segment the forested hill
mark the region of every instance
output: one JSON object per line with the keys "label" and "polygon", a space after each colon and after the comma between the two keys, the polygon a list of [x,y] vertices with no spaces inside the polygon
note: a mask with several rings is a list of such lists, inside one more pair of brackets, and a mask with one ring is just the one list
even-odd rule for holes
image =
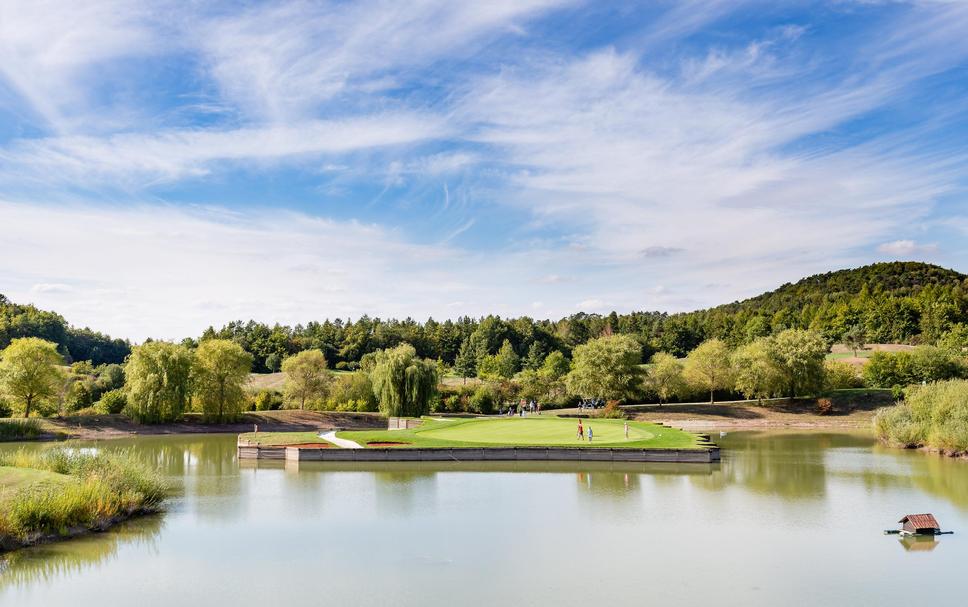
{"label": "forested hill", "polygon": [[[295,326],[267,325],[253,320],[232,322],[220,329],[208,328],[200,338],[216,337],[234,340],[255,356],[255,371],[277,370],[285,357],[303,349],[320,349],[334,368],[355,368],[363,355],[404,342],[414,345],[419,355],[452,364],[464,344],[478,357],[496,353],[507,340],[524,365],[539,364],[543,357],[555,349],[569,354],[573,347],[607,333],[633,334],[642,344],[644,358],[659,350],[682,356],[708,338],[722,338],[734,346],[788,328],[814,329],[832,343],[842,340],[849,331],[870,343],[934,343],[954,328],[963,332],[968,324],[968,276],[932,265],[912,262],[893,262],[811,276],[750,299],[689,313],[638,312],[604,315],[580,313],[559,320],[505,319],[494,316],[439,321],[386,320],[364,316],[356,320],[323,320]],[[129,343],[88,330],[72,328],[57,314],[10,303],[0,295],[0,348],[20,336],[37,336],[56,342],[71,359],[119,363],[129,352]]]}
{"label": "forested hill", "polygon": [[122,363],[130,351],[130,345],[126,340],[114,339],[86,328],[80,329],[72,327],[59,314],[38,309],[31,305],[21,305],[10,302],[4,295],[0,294],[0,351],[14,339],[22,337],[39,337],[56,343],[60,351],[68,361],[83,360],[90,360],[96,365],[104,363]]}
{"label": "forested hill", "polygon": [[968,324],[968,283],[964,274],[923,263],[894,262],[812,276],[751,299],[688,313],[639,312],[603,315],[579,313],[559,320],[507,319],[492,316],[441,321],[385,320],[364,316],[355,321],[329,320],[291,327],[266,325],[253,321],[236,321],[218,330],[210,327],[202,337],[232,338],[253,354],[257,371],[275,370],[286,355],[309,347],[322,350],[332,366],[352,369],[364,354],[404,342],[412,343],[420,355],[453,363],[464,342],[479,356],[497,351],[506,339],[524,364],[556,349],[569,353],[573,347],[605,333],[633,334],[642,344],[645,358],[660,350],[682,356],[706,339],[717,337],[736,345],[789,328],[815,329],[832,343],[841,340],[848,331],[861,334],[867,342],[934,342],[958,323]]}
{"label": "forested hill", "polygon": [[851,329],[861,332],[869,343],[934,342],[954,324],[968,322],[968,276],[959,272],[920,262],[888,262],[811,276],[750,299],[695,312],[669,316],[673,328],[682,324],[693,338],[720,337],[736,343],[789,327],[816,329],[831,341],[839,341]]}
{"label": "forested hill", "polygon": [[917,262],[887,262],[810,276],[792,284],[787,283],[777,289],[743,301],[716,307],[734,312],[744,309],[754,310],[760,313],[772,314],[785,308],[849,301],[863,292],[873,295],[887,294],[893,296],[916,296],[926,287],[937,288],[964,289],[968,275],[934,265]]}

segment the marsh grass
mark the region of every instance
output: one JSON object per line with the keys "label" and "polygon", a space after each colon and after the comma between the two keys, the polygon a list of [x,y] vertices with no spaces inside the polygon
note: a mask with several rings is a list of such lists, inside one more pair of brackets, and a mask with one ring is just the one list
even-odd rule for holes
{"label": "marsh grass", "polygon": [[0,421],[0,441],[21,440],[27,440],[34,439],[40,436],[43,432],[40,422],[34,419],[27,419],[25,420],[4,420]]}
{"label": "marsh grass", "polygon": [[71,481],[59,485],[37,484],[27,487],[4,499],[0,506],[0,549],[15,547],[53,536],[68,536],[82,531],[103,529],[113,523],[138,513],[154,511],[159,507],[167,492],[167,485],[161,477],[127,452],[86,453],[67,447],[57,447],[38,451],[20,450],[0,455],[0,465],[41,470],[69,476]]}
{"label": "marsh grass", "polygon": [[874,419],[874,427],[879,438],[889,443],[911,448],[928,447],[952,454],[968,453],[968,380],[952,380],[911,387],[905,393],[905,400],[892,407],[882,410]]}

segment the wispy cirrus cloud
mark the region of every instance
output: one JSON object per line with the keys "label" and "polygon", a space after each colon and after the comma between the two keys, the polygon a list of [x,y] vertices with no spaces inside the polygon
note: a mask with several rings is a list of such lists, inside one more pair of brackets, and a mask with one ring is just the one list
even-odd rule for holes
{"label": "wispy cirrus cloud", "polygon": [[[9,262],[0,268],[7,294],[54,305],[87,324],[130,335],[182,336],[205,324],[239,316],[292,322],[337,315],[569,314],[577,309],[686,309],[733,300],[809,273],[897,256],[963,263],[965,250],[950,237],[967,225],[962,200],[968,158],[961,144],[968,127],[962,72],[968,60],[968,7],[962,3],[828,3],[823,12],[782,5],[752,20],[744,2],[648,3],[618,6],[548,0],[467,4],[430,0],[402,5],[381,1],[158,4],[129,0],[97,0],[75,5],[20,3],[0,4],[0,201],[0,231]],[[94,241],[91,257],[120,260],[106,272],[65,275],[58,260]],[[153,293],[145,268],[172,282],[171,296]],[[13,250],[33,250],[31,263],[9,263]],[[237,204],[232,195],[251,187],[258,193]],[[248,290],[253,280],[267,286],[257,298]],[[272,204],[251,202],[268,191]],[[157,331],[137,326],[150,316]]]}

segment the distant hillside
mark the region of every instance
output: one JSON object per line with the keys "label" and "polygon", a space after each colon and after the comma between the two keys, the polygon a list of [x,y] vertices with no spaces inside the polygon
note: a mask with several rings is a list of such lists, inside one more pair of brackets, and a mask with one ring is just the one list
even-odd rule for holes
{"label": "distant hillside", "polygon": [[[821,332],[831,341],[839,341],[852,327],[860,327],[868,341],[881,343],[932,342],[956,323],[968,323],[968,275],[934,265],[916,262],[889,262],[815,275],[752,298],[699,311],[669,316],[662,332],[669,343],[668,332],[687,332],[688,341],[695,343],[709,337],[718,337],[737,343],[787,327],[811,328]],[[676,350],[689,349],[689,344],[679,344]]]}
{"label": "distant hillside", "polygon": [[929,264],[917,262],[887,262],[806,277],[793,284],[787,283],[777,289],[743,301],[718,307],[736,311],[742,309],[755,309],[761,313],[773,313],[789,306],[817,305],[847,301],[864,292],[873,295],[889,295],[898,297],[917,296],[924,288],[965,288],[968,275],[952,270]]}
{"label": "distant hillside", "polygon": [[121,363],[130,351],[130,345],[127,341],[110,337],[86,328],[80,329],[71,326],[59,314],[38,309],[31,305],[22,305],[13,303],[0,293],[0,349],[4,348],[14,339],[22,337],[39,337],[58,344],[59,349],[68,361],[79,360],[91,360],[94,365],[105,363]]}

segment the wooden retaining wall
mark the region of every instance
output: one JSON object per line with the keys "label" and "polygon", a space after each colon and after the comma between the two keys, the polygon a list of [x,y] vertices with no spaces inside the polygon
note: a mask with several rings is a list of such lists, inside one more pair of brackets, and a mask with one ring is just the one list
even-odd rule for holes
{"label": "wooden retaining wall", "polygon": [[318,449],[291,447],[264,447],[239,445],[239,459],[271,459],[293,461],[401,462],[412,461],[580,461],[625,462],[711,463],[720,461],[720,451],[717,446],[690,450],[666,449],[592,448],[553,447],[417,448]]}

